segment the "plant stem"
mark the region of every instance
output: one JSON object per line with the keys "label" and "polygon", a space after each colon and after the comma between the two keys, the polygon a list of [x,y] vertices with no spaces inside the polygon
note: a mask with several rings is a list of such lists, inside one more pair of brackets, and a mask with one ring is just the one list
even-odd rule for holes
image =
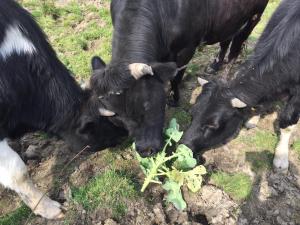
{"label": "plant stem", "polygon": [[[165,157],[159,162],[155,162],[153,158],[151,158],[151,162],[152,161],[154,166],[152,167],[148,176],[146,177],[142,187],[141,192],[144,192],[147,187],[154,179],[157,174],[157,172],[160,166],[164,164],[165,162],[169,160],[170,157]],[[173,136],[171,136],[166,143],[162,151],[162,154],[165,154],[166,149],[169,144],[171,143],[172,137]],[[156,183],[155,181],[154,183]]]}

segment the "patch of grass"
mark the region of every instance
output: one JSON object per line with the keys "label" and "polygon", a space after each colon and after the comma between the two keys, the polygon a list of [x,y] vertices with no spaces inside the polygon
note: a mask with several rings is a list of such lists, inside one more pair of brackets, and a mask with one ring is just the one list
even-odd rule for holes
{"label": "patch of grass", "polygon": [[197,76],[195,75],[199,72],[200,68],[200,65],[199,65],[195,63],[190,63],[187,68],[186,73],[187,73],[193,76]]}
{"label": "patch of grass", "polygon": [[268,22],[270,19],[272,15],[276,9],[280,2],[280,0],[271,0],[268,4],[264,12],[260,22],[259,23],[255,28],[250,37],[250,40],[254,40],[255,41],[259,38]]}
{"label": "patch of grass", "polygon": [[272,152],[265,150],[266,151],[258,152],[246,152],[246,161],[251,163],[251,170],[257,173],[261,171],[264,171],[272,168],[272,164],[274,155]]}
{"label": "patch of grass", "polygon": [[292,149],[297,153],[299,161],[300,159],[300,140],[295,141],[292,145]]}
{"label": "patch of grass", "polygon": [[20,3],[30,11],[48,37],[51,44],[64,64],[74,73],[77,79],[88,79],[90,74],[90,60],[95,55],[100,55],[107,63],[111,57],[111,50],[112,26],[109,9],[109,1],[105,0],[98,8],[92,5],[88,6],[77,1],[72,1],[62,6],[57,6],[53,0],[44,0],[41,4],[41,0],[22,0]]}
{"label": "patch of grass", "polygon": [[23,205],[21,207],[17,209],[13,212],[9,214],[2,217],[0,217],[0,225],[22,225],[27,218],[28,218],[31,212],[31,211],[27,206]]}
{"label": "patch of grass", "polygon": [[243,173],[230,174],[223,172],[216,172],[211,175],[211,178],[213,182],[217,187],[221,188],[230,196],[235,200],[239,201],[244,200],[250,195],[252,188],[252,184],[251,180],[249,176]]}
{"label": "patch of grass", "polygon": [[121,171],[110,170],[99,176],[91,180],[86,186],[74,189],[72,193],[73,193],[73,198],[77,203],[81,204],[87,210],[92,210],[100,207],[104,208],[111,209],[115,218],[119,218],[125,214],[127,209],[126,204],[126,200],[134,198],[138,196],[138,191],[136,185],[132,180],[128,173]]}
{"label": "patch of grass", "polygon": [[240,141],[241,141],[249,146],[253,146],[261,150],[269,150],[272,152],[273,152],[275,148],[278,141],[278,139],[277,135],[269,131],[267,131],[257,130],[254,135],[249,136],[249,135],[240,137]]}
{"label": "patch of grass", "polygon": [[181,108],[179,108],[175,110],[172,116],[177,119],[178,124],[182,127],[184,127],[190,124],[192,119],[191,115],[183,109]]}
{"label": "patch of grass", "polygon": [[257,172],[268,170],[272,168],[272,164],[274,155],[274,150],[278,141],[278,136],[274,133],[267,131],[258,130],[254,134],[241,136],[238,141],[241,142],[249,147],[250,148],[246,150],[246,161],[250,163],[252,171],[259,173]]}

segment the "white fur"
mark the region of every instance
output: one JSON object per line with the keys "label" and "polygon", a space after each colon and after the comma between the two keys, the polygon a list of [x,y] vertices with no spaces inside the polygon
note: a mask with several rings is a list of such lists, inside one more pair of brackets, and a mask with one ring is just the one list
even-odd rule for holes
{"label": "white fur", "polygon": [[280,140],[276,148],[275,152],[275,156],[273,161],[273,165],[275,170],[282,171],[286,172],[288,170],[289,162],[288,158],[289,152],[289,141],[292,133],[296,126],[297,125],[294,125],[290,126],[285,129],[281,129],[280,132]]}
{"label": "white fur", "polygon": [[6,187],[16,191],[18,192],[18,188],[17,186],[18,180],[22,179],[22,178],[27,172],[26,166],[25,164],[16,152],[13,151],[9,146],[6,140],[2,140],[0,143],[0,183]]}
{"label": "white fur", "polygon": [[11,149],[5,139],[0,142],[0,184],[4,185],[4,187],[11,189],[17,192],[24,202],[26,204],[34,211],[34,213],[42,216],[48,219],[55,219],[63,217],[60,204],[50,199],[37,189],[29,178],[27,173],[27,169],[25,164],[16,152]]}
{"label": "white fur", "polygon": [[26,37],[24,35],[20,29],[20,26],[16,24],[12,25],[10,25],[6,30],[4,39],[0,46],[0,55],[1,55],[3,59],[5,59],[9,57],[14,53],[19,54],[17,55],[24,54],[33,54],[36,50],[36,49],[33,43]]}

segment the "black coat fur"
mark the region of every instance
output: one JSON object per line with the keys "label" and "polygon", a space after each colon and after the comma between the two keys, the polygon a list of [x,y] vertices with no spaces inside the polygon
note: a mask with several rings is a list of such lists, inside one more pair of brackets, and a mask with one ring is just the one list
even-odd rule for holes
{"label": "black coat fur", "polygon": [[89,91],[83,91],[76,82],[64,65],[60,62],[51,46],[49,44],[46,37],[29,13],[14,1],[10,0],[1,0],[0,5],[0,47],[4,40],[7,29],[11,26],[17,26],[21,31],[23,36],[27,38],[34,46],[36,51],[31,54],[14,52],[9,56],[5,58],[0,55],[0,140],[7,137],[12,138],[19,137],[25,133],[39,130],[58,135],[65,138],[74,148],[79,149],[87,145],[97,148],[103,148],[117,143],[117,139],[120,135],[124,135],[124,130],[119,130],[105,118],[99,116],[98,108],[99,104],[97,99],[92,99]]}

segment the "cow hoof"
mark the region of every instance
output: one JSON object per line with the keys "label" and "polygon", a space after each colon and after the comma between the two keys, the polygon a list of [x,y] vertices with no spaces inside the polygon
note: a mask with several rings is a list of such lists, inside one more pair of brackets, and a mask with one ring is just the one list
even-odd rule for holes
{"label": "cow hoof", "polygon": [[279,173],[287,174],[286,173],[288,172],[288,168],[289,164],[288,159],[286,157],[282,157],[278,156],[277,158],[276,155],[273,161],[273,166],[274,172]]}
{"label": "cow hoof", "polygon": [[64,217],[64,213],[63,213],[61,204],[57,202],[52,200],[46,196],[43,197],[43,198],[35,209],[34,212],[36,214],[48,219],[61,219]]}

